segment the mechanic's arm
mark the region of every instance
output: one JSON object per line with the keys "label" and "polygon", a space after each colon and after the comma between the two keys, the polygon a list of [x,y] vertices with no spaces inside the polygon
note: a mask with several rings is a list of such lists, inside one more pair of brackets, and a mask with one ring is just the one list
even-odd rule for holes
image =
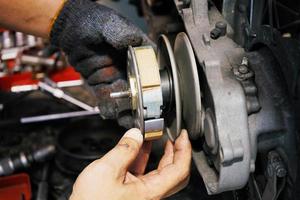
{"label": "mechanic's arm", "polygon": [[18,0],[0,0],[0,26],[44,37],[49,37],[50,41],[53,45],[61,48],[66,54],[70,63],[86,79],[88,84],[92,87],[98,101],[101,117],[107,119],[118,119],[119,124],[128,128],[132,127],[132,119],[130,113],[130,105],[126,99],[110,99],[110,92],[127,90],[126,71],[126,50],[129,45],[133,46],[152,43],[147,36],[138,28],[132,23],[113,10],[103,5],[87,0],[28,0],[24,1]]}
{"label": "mechanic's arm", "polygon": [[51,29],[51,24],[55,21],[55,17],[58,13],[64,4],[64,0],[27,0],[23,1],[19,0],[0,0],[0,27],[10,28],[8,29],[16,30],[34,35],[39,36],[46,38],[49,36],[49,32]]}
{"label": "mechanic's arm", "polygon": [[[147,163],[148,151],[141,153],[145,155],[138,155],[143,143],[143,137],[138,129],[130,129],[123,137],[120,141],[117,146],[100,159],[95,161],[88,166],[84,170],[77,179],[73,187],[73,191],[70,200],[90,200],[94,199],[125,200],[156,200],[164,198],[173,194],[185,187],[188,182],[191,162],[191,145],[188,138],[187,132],[183,130],[180,135],[174,143],[168,141],[165,148],[165,153],[161,159],[157,169],[144,175],[145,168]],[[129,168],[138,156],[139,163],[136,160],[134,169],[129,170]],[[144,146],[141,150],[145,150]]]}

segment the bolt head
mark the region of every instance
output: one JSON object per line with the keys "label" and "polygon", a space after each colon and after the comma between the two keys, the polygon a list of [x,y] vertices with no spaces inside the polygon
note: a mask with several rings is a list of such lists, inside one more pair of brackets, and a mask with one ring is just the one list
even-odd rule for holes
{"label": "bolt head", "polygon": [[244,74],[248,73],[249,71],[248,67],[244,65],[241,65],[241,67],[240,65],[238,69],[239,73]]}
{"label": "bolt head", "polygon": [[215,40],[218,39],[221,35],[221,33],[220,29],[216,28],[214,28],[210,33],[210,37]]}
{"label": "bolt head", "polygon": [[227,27],[227,23],[223,21],[220,21],[216,23],[215,26],[217,28],[222,29],[226,29]]}
{"label": "bolt head", "polygon": [[284,168],[281,168],[277,169],[277,176],[281,178],[282,178],[286,176],[287,172]]}

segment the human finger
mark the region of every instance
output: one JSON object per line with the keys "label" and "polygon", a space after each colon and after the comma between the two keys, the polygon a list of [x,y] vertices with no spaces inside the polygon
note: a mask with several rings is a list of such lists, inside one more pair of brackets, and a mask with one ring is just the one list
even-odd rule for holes
{"label": "human finger", "polygon": [[122,72],[115,66],[113,65],[110,66],[106,66],[108,67],[101,68],[97,70],[91,75],[87,78],[87,83],[92,86],[93,85],[95,85],[103,83],[111,83],[116,80],[124,77],[123,76]]}
{"label": "human finger", "polygon": [[190,171],[191,155],[191,146],[189,141],[188,136],[186,131],[182,131],[180,135],[175,142],[174,147],[174,159],[172,163],[165,166],[164,168],[155,170],[139,178],[143,181],[137,183],[142,184],[147,188],[147,195],[150,199],[153,198],[161,198],[170,193],[170,191],[176,191],[183,188],[180,186],[185,186],[185,183],[189,176]]}
{"label": "human finger", "polygon": [[149,158],[151,151],[152,146],[152,142],[151,141],[147,141],[143,143],[142,147],[139,152],[139,153],[136,159],[131,166],[129,171],[133,174],[137,176],[142,175],[144,174]]}
{"label": "human finger", "polygon": [[129,130],[128,130],[121,139],[118,144],[101,159],[104,164],[111,166],[114,170],[116,178],[120,178],[120,180],[124,179],[128,168],[130,165],[136,158],[142,145],[143,141],[143,137],[139,129],[134,128]]}
{"label": "human finger", "polygon": [[169,139],[166,143],[165,147],[164,154],[161,159],[158,166],[158,170],[160,170],[166,166],[173,163],[174,153],[174,146],[173,144]]}

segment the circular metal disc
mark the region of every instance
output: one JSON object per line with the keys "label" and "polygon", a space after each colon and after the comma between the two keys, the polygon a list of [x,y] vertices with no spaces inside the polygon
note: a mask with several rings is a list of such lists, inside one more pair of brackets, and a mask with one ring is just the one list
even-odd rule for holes
{"label": "circular metal disc", "polygon": [[177,65],[178,72],[179,76],[179,82],[181,95],[182,107],[182,115],[183,121],[191,139],[196,139],[200,136],[201,130],[201,102],[200,85],[196,62],[192,47],[188,37],[185,33],[182,32],[177,35],[175,42],[174,49],[174,53]]}
{"label": "circular metal disc", "polygon": [[128,55],[128,57],[127,62],[128,60],[127,66],[128,78],[132,77],[133,78],[135,79],[136,93],[136,101],[137,107],[134,111],[133,109],[133,115],[135,127],[139,128],[144,136],[145,132],[144,123],[144,115],[143,110],[144,110],[142,98],[142,88],[140,80],[139,70],[138,69],[134,51],[133,47],[129,46]]}
{"label": "circular metal disc", "polygon": [[157,55],[159,66],[162,68],[167,67],[168,69],[169,67],[172,74],[173,86],[175,102],[175,107],[168,116],[168,118],[166,121],[166,131],[169,137],[172,141],[174,141],[180,133],[181,129],[181,119],[182,121],[181,112],[181,105],[180,94],[179,85],[178,74],[175,60],[172,48],[168,39],[165,35],[161,35],[158,42],[158,55]]}

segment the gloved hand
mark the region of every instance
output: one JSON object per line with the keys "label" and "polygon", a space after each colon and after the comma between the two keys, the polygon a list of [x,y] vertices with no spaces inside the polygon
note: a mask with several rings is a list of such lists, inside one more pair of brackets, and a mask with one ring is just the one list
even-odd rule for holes
{"label": "gloved hand", "polygon": [[132,127],[132,120],[130,116],[129,103],[127,99],[110,99],[109,94],[114,91],[121,91],[127,89],[126,76],[126,50],[129,45],[134,46],[151,42],[143,32],[130,22],[111,9],[89,0],[67,0],[54,23],[50,35],[50,40],[52,44],[61,47],[68,57],[70,64],[74,66],[77,71],[81,73],[93,90],[98,98],[100,113],[103,118],[118,119],[120,125],[127,127]]}
{"label": "gloved hand", "polygon": [[[119,200],[158,200],[169,196],[181,190],[188,184],[191,160],[191,146],[187,133],[184,129],[176,140],[174,144],[170,141],[167,142],[164,154],[160,161],[157,169],[144,175],[145,168],[147,163],[150,151],[147,145],[142,146],[143,141],[143,137],[138,129],[130,129],[123,137],[120,141],[117,146],[100,159],[95,161],[85,168],[78,177],[73,187],[73,191],[70,200],[92,200],[96,199]],[[131,165],[131,170],[128,169]]]}

